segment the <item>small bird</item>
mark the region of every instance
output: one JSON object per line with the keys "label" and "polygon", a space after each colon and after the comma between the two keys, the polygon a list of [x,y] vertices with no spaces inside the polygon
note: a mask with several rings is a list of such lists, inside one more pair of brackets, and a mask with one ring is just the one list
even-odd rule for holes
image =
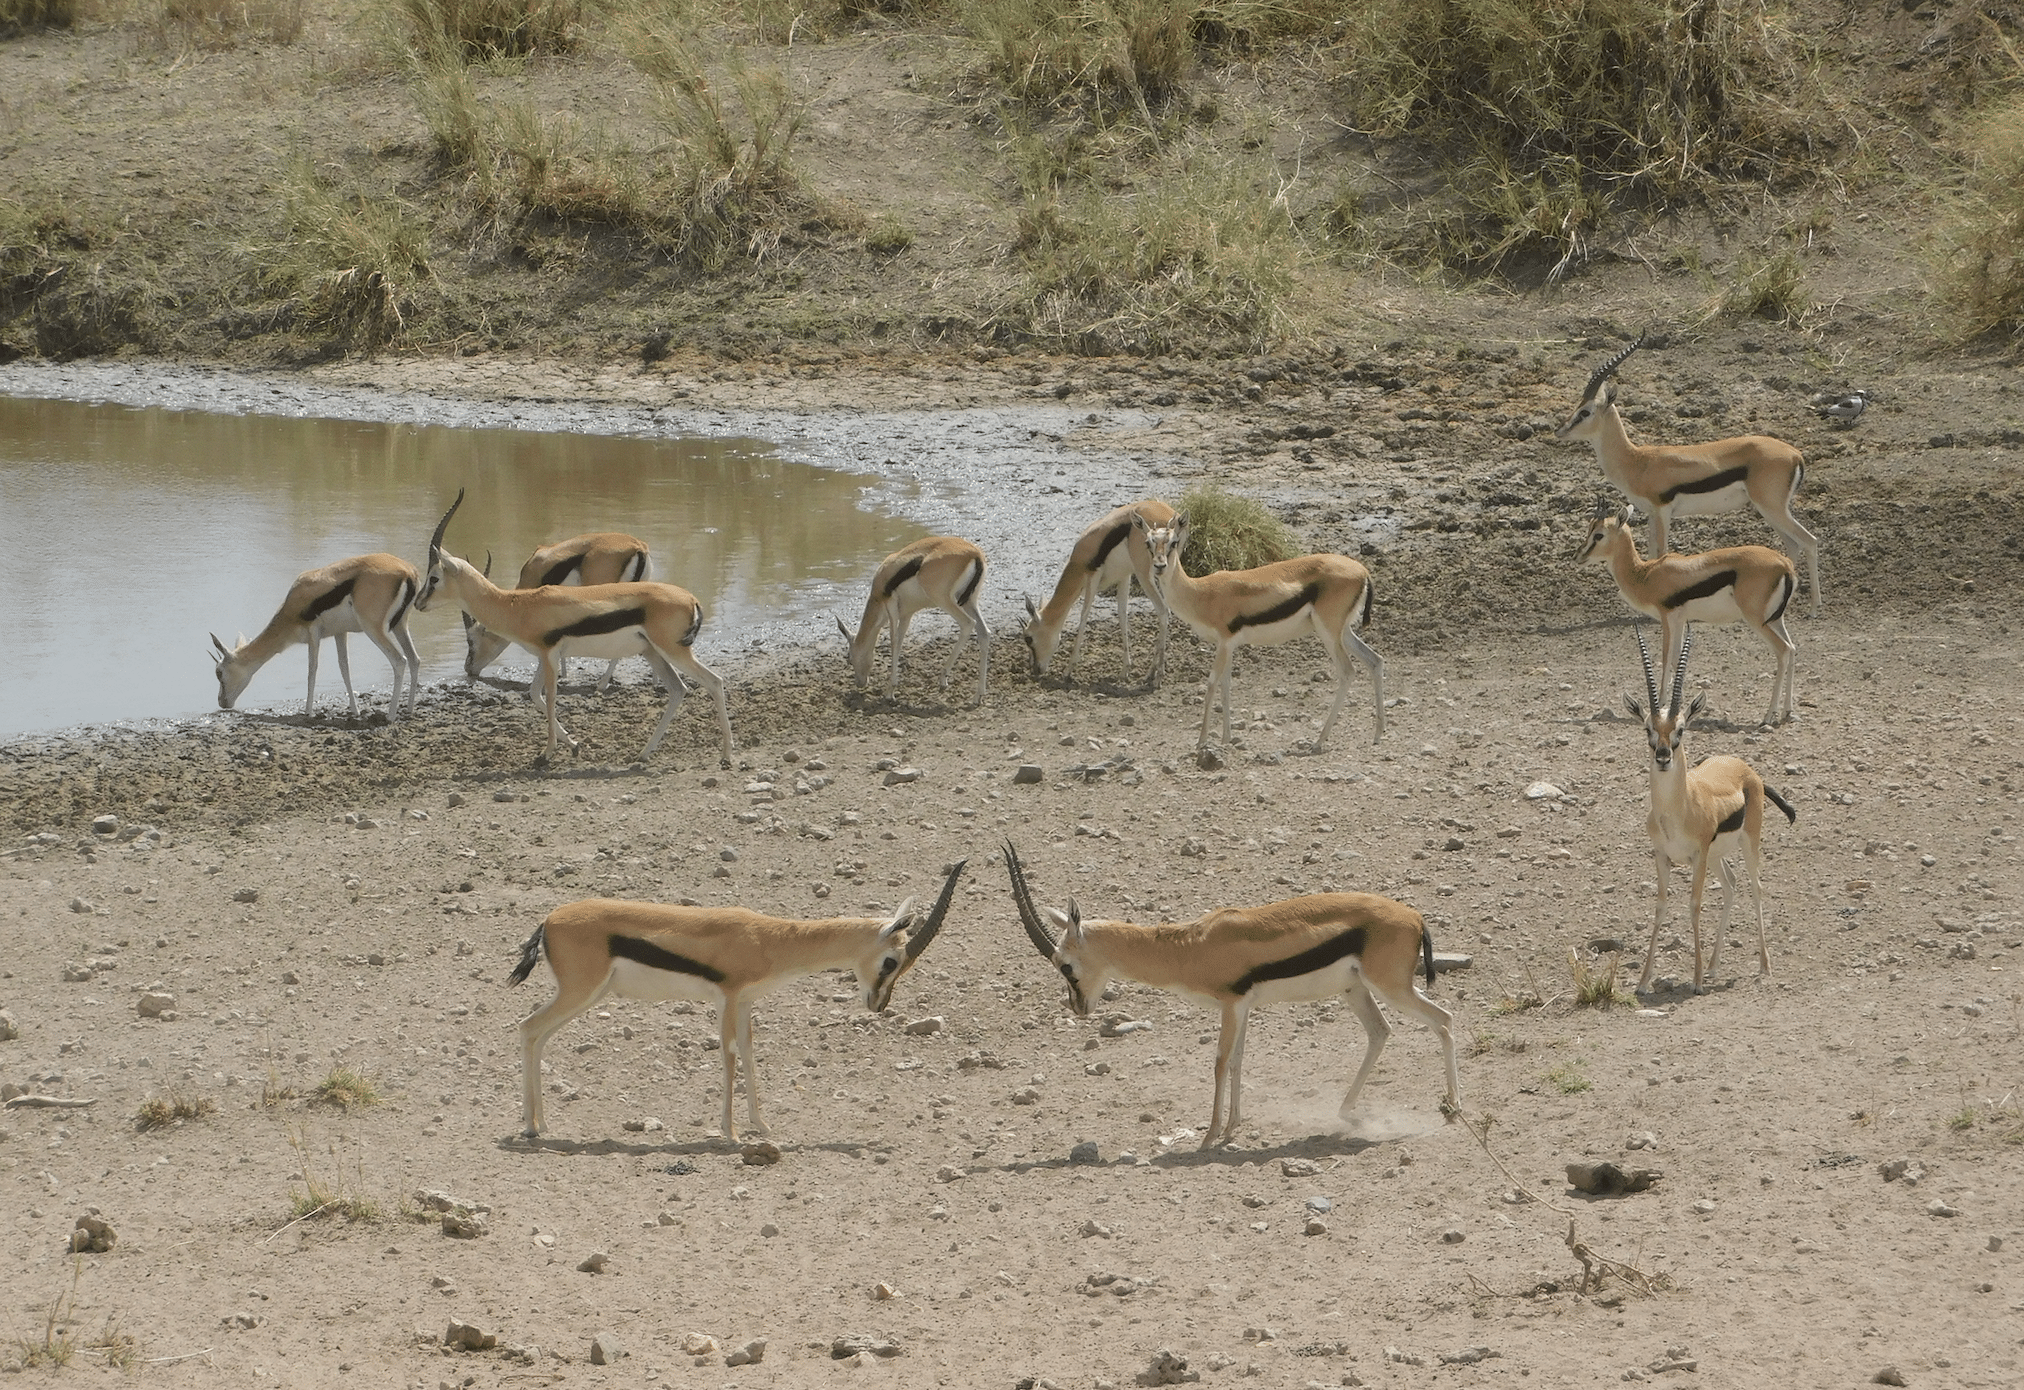
{"label": "small bird", "polygon": [[1838,395],[1823,393],[1814,397],[1812,403],[1815,409],[1825,417],[1847,424],[1852,423],[1861,415],[1871,399],[1870,393],[1862,390],[1857,390],[1846,394]]}

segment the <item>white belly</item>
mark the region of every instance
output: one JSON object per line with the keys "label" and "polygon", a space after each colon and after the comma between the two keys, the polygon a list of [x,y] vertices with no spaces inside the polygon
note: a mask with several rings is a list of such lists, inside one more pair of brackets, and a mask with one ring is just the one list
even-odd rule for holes
{"label": "white belly", "polygon": [[558,660],[568,657],[615,659],[643,655],[649,648],[642,629],[634,627],[605,634],[567,638],[553,649]]}
{"label": "white belly", "polygon": [[1704,598],[1694,600],[1672,611],[1677,620],[1723,625],[1742,622],[1743,616],[1736,602],[1733,587]]}
{"label": "white belly", "polygon": [[318,616],[312,624],[312,641],[320,641],[324,638],[340,634],[361,633],[367,629],[359,614],[352,599],[348,596],[345,600]]}
{"label": "white belly", "polygon": [[1740,510],[1748,504],[1748,493],[1745,485],[1739,482],[1712,492],[1697,493],[1683,492],[1676,495],[1669,508],[1673,515],[1704,515],[1726,513]]}
{"label": "white belly", "polygon": [[1275,1004],[1318,1000],[1338,996],[1360,987],[1360,959],[1355,956],[1349,956],[1317,971],[1301,976],[1260,982],[1248,991],[1253,1007]]}
{"label": "white belly", "polygon": [[621,957],[614,958],[605,992],[624,998],[650,1001],[689,1000],[721,1007],[724,993],[718,986],[697,975],[662,970]]}

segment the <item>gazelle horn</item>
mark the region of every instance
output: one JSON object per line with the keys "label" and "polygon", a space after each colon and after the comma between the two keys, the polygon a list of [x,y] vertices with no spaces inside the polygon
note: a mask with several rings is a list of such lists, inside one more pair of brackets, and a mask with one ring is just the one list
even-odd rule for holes
{"label": "gazelle horn", "polygon": [[1688,624],[1683,632],[1680,649],[1675,668],[1675,676],[1671,696],[1671,709],[1676,715],[1680,710],[1688,654],[1691,644],[1691,624]]}
{"label": "gazelle horn", "polygon": [[1591,395],[1599,389],[1601,385],[1609,379],[1632,354],[1644,345],[1646,335],[1642,333],[1636,341],[1612,357],[1596,370],[1585,389],[1584,397]]}
{"label": "gazelle horn", "polygon": [[436,526],[432,535],[429,547],[430,564],[432,569],[441,549],[441,544],[450,521],[460,507],[465,495],[465,490],[461,487],[456,498]]}
{"label": "gazelle horn", "polygon": [[1649,700],[1648,709],[1651,717],[1656,719],[1660,709],[1659,693],[1651,656],[1642,634],[1642,628],[1634,627],[1633,632],[1637,642],[1645,673]]}
{"label": "gazelle horn", "polygon": [[956,862],[948,874],[944,885],[924,925],[912,928],[905,949],[906,959],[917,959],[941,928],[958,881],[967,863],[965,859]]}
{"label": "gazelle horn", "polygon": [[1008,840],[1005,845],[1006,862],[1011,880],[1013,893],[1024,928],[1035,947],[1045,958],[1051,961],[1058,947],[1043,924],[1030,894],[1016,850]]}

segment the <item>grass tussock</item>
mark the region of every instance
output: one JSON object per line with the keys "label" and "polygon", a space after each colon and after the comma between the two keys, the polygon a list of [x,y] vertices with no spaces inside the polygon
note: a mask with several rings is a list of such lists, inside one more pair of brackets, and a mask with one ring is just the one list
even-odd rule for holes
{"label": "grass tussock", "polygon": [[[2015,93],[2000,102],[1968,132],[1965,153],[1970,173],[1965,198],[1941,235],[1940,299],[1951,312],[1947,336],[1960,343],[1991,337],[2024,338],[2024,93]],[[1999,30],[1996,35],[2020,77],[2024,77],[2024,53]]]}
{"label": "grass tussock", "polygon": [[362,1071],[348,1067],[340,1067],[332,1070],[314,1089],[313,1099],[317,1102],[333,1106],[347,1111],[369,1107],[379,1103],[381,1095],[376,1082]]}
{"label": "grass tussock", "polygon": [[176,1125],[189,1120],[199,1119],[217,1112],[217,1103],[208,1097],[187,1095],[179,1092],[172,1092],[166,1095],[151,1096],[143,1102],[135,1116],[135,1128],[144,1132]]}
{"label": "grass tussock", "polygon": [[153,346],[162,334],[161,306],[166,297],[152,277],[152,264],[131,254],[138,240],[133,230],[90,206],[25,188],[15,197],[0,196],[0,325],[12,321],[26,341],[15,344],[50,358],[65,359],[109,353],[129,345]]}
{"label": "grass tussock", "polygon": [[1174,170],[1143,173],[1134,188],[1119,195],[1096,184],[1069,183],[1072,165],[1038,178],[1030,172],[1015,243],[1025,282],[1004,316],[1033,336],[1052,338],[1079,351],[1161,353],[1184,341],[1208,341],[1227,351],[1257,350],[1268,340],[1292,291],[1299,250],[1287,210],[1252,170],[1184,155]]}
{"label": "grass tussock", "polygon": [[1757,318],[1792,326],[1801,326],[1809,310],[1804,269],[1795,250],[1785,249],[1774,253],[1746,254],[1735,265],[1729,285],[1709,301],[1703,311],[1703,320],[1721,317],[1733,319]]}
{"label": "grass tussock", "polygon": [[0,0],[0,39],[44,29],[68,29],[74,26],[84,9],[78,0]]}
{"label": "grass tussock", "polygon": [[1305,553],[1290,528],[1259,502],[1206,485],[1197,485],[1183,494],[1177,506],[1190,522],[1190,535],[1182,559],[1183,567],[1193,578],[1218,571],[1249,569]]}
{"label": "grass tussock", "polygon": [[1193,0],[973,0],[964,10],[964,22],[983,47],[988,73],[1016,100],[1047,108],[1081,107],[1097,117],[1122,110],[1149,116],[1179,94],[1194,57],[1193,24],[1200,6]]}
{"label": "grass tussock", "polygon": [[566,52],[575,46],[585,10],[580,0],[389,0],[393,19],[409,50],[430,55],[453,55],[464,61]]}
{"label": "grass tussock", "polygon": [[1544,1079],[1561,1094],[1568,1095],[1583,1093],[1592,1089],[1593,1083],[1581,1069],[1579,1060],[1558,1065],[1546,1072]]}
{"label": "grass tussock", "polygon": [[81,1343],[77,1332],[76,1297],[83,1270],[83,1259],[74,1257],[70,1282],[50,1302],[39,1335],[15,1337],[12,1342],[12,1362],[4,1369],[21,1370],[44,1366],[55,1367],[67,1366],[76,1356]]}
{"label": "grass tussock", "polygon": [[397,199],[376,197],[326,178],[306,159],[296,159],[284,173],[282,189],[287,228],[284,240],[252,251],[269,291],[293,297],[300,326],[330,340],[338,349],[370,352],[392,340],[406,324],[403,306],[429,280],[428,231],[418,211]]}
{"label": "grass tussock", "polygon": [[156,0],[141,19],[141,29],[158,47],[224,50],[248,41],[287,46],[299,40],[306,25],[306,0]]}
{"label": "grass tussock", "polygon": [[302,1133],[291,1133],[289,1143],[297,1152],[300,1164],[298,1181],[288,1189],[290,1222],[330,1219],[363,1224],[378,1224],[388,1217],[385,1204],[367,1194],[361,1161],[354,1159],[348,1168],[335,1143],[328,1147],[331,1177],[319,1167]]}
{"label": "grass tussock", "polygon": [[1616,1005],[1635,1003],[1635,996],[1621,989],[1618,978],[1618,955],[1614,951],[1601,954],[1592,962],[1584,961],[1576,951],[1569,949],[1569,967],[1576,1007],[1607,1009]]}

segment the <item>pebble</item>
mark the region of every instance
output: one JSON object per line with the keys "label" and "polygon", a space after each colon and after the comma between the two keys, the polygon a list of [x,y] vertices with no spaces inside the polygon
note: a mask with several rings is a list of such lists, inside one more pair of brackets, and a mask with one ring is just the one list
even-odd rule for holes
{"label": "pebble", "polygon": [[873,1286],[870,1296],[876,1301],[891,1301],[899,1298],[901,1294],[891,1285],[883,1281]]}
{"label": "pebble", "polygon": [[1433,966],[1436,974],[1471,970],[1474,964],[1473,955],[1462,953],[1448,953],[1436,952],[1433,957]]}
{"label": "pebble", "polygon": [[1028,1106],[1037,1104],[1040,1099],[1040,1092],[1036,1089],[1029,1086],[1013,1093],[1010,1098],[1014,1105]]}
{"label": "pebble", "polygon": [[68,908],[72,913],[82,915],[89,915],[95,910],[95,906],[92,902],[81,897],[75,896],[69,900]]}
{"label": "pebble", "polygon": [[612,1365],[629,1353],[611,1332],[600,1332],[594,1336],[590,1345],[589,1360],[592,1365]]}
{"label": "pebble", "polygon": [[1107,1239],[1112,1237],[1113,1231],[1108,1227],[1091,1219],[1083,1222],[1079,1228],[1079,1234],[1085,1238],[1099,1237]]}
{"label": "pebble", "polygon": [[1441,1242],[1452,1245],[1463,1243],[1466,1238],[1465,1233],[1458,1228],[1450,1227],[1441,1233]]}
{"label": "pebble", "polygon": [[1328,1228],[1325,1222],[1317,1216],[1309,1218],[1304,1227],[1304,1234],[1311,1237],[1318,1236],[1325,1236],[1328,1232]]}
{"label": "pebble", "polygon": [[942,1031],[945,1025],[945,1018],[941,1016],[930,1016],[910,1021],[905,1028],[907,1035],[920,1036],[928,1036]]}
{"label": "pebble", "polygon": [[1145,1371],[1139,1374],[1137,1381],[1140,1385],[1155,1386],[1200,1382],[1200,1372],[1189,1370],[1187,1360],[1170,1349],[1162,1348],[1153,1355]]}
{"label": "pebble", "polygon": [[478,1326],[454,1318],[449,1322],[442,1339],[445,1346],[474,1351],[490,1350],[497,1346],[497,1335],[485,1332]]}
{"label": "pebble", "polygon": [[1692,1209],[1698,1214],[1706,1215],[1711,1214],[1716,1210],[1716,1204],[1710,1199],[1701,1199],[1693,1203]]}
{"label": "pebble", "polygon": [[1300,1158],[1288,1158],[1280,1160],[1280,1170],[1283,1177],[1290,1178],[1310,1177],[1318,1175],[1320,1171],[1319,1165],[1311,1160]]}
{"label": "pebble", "polygon": [[1927,1204],[1926,1211],[1930,1216],[1945,1218],[1952,1218],[1960,1215],[1960,1210],[1937,1198]]}
{"label": "pebble", "polygon": [[1901,1387],[1908,1386],[1909,1382],[1901,1371],[1894,1364],[1880,1369],[1870,1378],[1870,1382],[1876,1384]]}
{"label": "pebble", "polygon": [[452,791],[445,798],[446,806],[453,808],[465,805],[465,797],[459,792]]}
{"label": "pebble", "polygon": [[837,1337],[832,1341],[830,1354],[834,1360],[842,1360],[863,1354],[884,1358],[896,1357],[902,1354],[901,1348],[893,1341],[870,1334],[860,1333]]}
{"label": "pebble", "polygon": [[2003,1248],[2004,1242],[2004,1238],[2000,1236],[1989,1236],[1986,1249],[1992,1253],[1999,1253]]}
{"label": "pebble", "polygon": [[726,846],[719,850],[719,858],[726,863],[734,863],[739,861],[740,857],[738,850],[730,846]]}
{"label": "pebble", "polygon": [[1091,1165],[1101,1163],[1099,1145],[1094,1141],[1082,1141],[1073,1146],[1069,1153],[1070,1164],[1080,1164]]}
{"label": "pebble", "polygon": [[637,1133],[660,1132],[664,1130],[664,1123],[656,1117],[647,1116],[625,1120],[621,1123],[624,1130]]}
{"label": "pebble", "polygon": [[777,1224],[767,1223],[762,1225],[759,1232],[762,1238],[777,1238],[782,1232]]}
{"label": "pebble", "polygon": [[778,1145],[770,1141],[756,1141],[743,1144],[740,1151],[743,1163],[749,1166],[768,1166],[776,1164],[781,1160],[782,1152]]}
{"label": "pebble", "polygon": [[177,998],[172,994],[156,992],[147,992],[140,995],[136,1002],[137,1014],[143,1018],[159,1018],[173,1013]]}
{"label": "pebble", "polygon": [[236,890],[233,895],[232,900],[238,903],[252,904],[259,902],[259,889],[247,887]]}
{"label": "pebble", "polygon": [[887,770],[883,777],[883,784],[888,787],[901,784],[907,784],[920,781],[925,775],[922,769],[915,767],[901,767]]}
{"label": "pebble", "polygon": [[1014,771],[1012,780],[1015,785],[1027,785],[1038,784],[1044,780],[1044,769],[1038,764],[1022,764]]}
{"label": "pebble", "polygon": [[1625,1146],[1626,1150],[1656,1150],[1659,1145],[1657,1137],[1654,1132],[1641,1132],[1630,1136],[1626,1141]]}
{"label": "pebble", "polygon": [[61,979],[67,983],[77,983],[90,982],[94,977],[94,972],[90,966],[78,964],[74,962],[66,962],[61,969]]}
{"label": "pebble", "polygon": [[120,820],[116,815],[107,814],[96,817],[91,823],[92,832],[99,835],[113,835],[120,829]]}
{"label": "pebble", "polygon": [[1543,781],[1535,781],[1526,788],[1523,795],[1526,800],[1558,799],[1563,796],[1562,790],[1553,784]]}
{"label": "pebble", "polygon": [[967,1176],[963,1169],[954,1165],[944,1164],[938,1168],[936,1175],[937,1180],[944,1183],[955,1182]]}
{"label": "pebble", "polygon": [[475,1214],[455,1212],[445,1212],[441,1220],[441,1229],[445,1237],[464,1239],[475,1239],[489,1235],[489,1225],[483,1218]]}
{"label": "pebble", "polygon": [[1280,1334],[1277,1329],[1264,1326],[1243,1329],[1242,1340],[1253,1343],[1261,1343],[1278,1340]]}
{"label": "pebble", "polygon": [[767,1345],[767,1339],[759,1338],[750,1341],[725,1357],[725,1365],[732,1367],[750,1364],[758,1364],[763,1361]]}
{"label": "pebble", "polygon": [[1206,745],[1198,749],[1195,760],[1198,770],[1213,771],[1224,769],[1225,765],[1224,759],[1214,747]]}
{"label": "pebble", "polygon": [[1486,1346],[1472,1346],[1452,1352],[1440,1353],[1438,1359],[1440,1363],[1454,1365],[1469,1365],[1476,1364],[1499,1355]]}
{"label": "pebble", "polygon": [[117,1241],[117,1234],[113,1227],[98,1215],[97,1209],[93,1208],[78,1217],[71,1235],[69,1247],[73,1253],[103,1253],[110,1250]]}
{"label": "pebble", "polygon": [[577,1271],[597,1275],[601,1275],[607,1272],[610,1264],[610,1257],[603,1251],[594,1251],[576,1266]]}
{"label": "pebble", "polygon": [[1307,1209],[1318,1214],[1326,1214],[1332,1211],[1332,1201],[1323,1195],[1307,1198],[1304,1204]]}
{"label": "pebble", "polygon": [[0,1041],[11,1041],[20,1038],[20,1029],[18,1021],[10,1012],[0,1009]]}
{"label": "pebble", "polygon": [[708,1335],[691,1331],[682,1338],[681,1349],[684,1354],[699,1357],[706,1357],[716,1355],[720,1349],[716,1340]]}
{"label": "pebble", "polygon": [[1645,1191],[1664,1177],[1661,1171],[1649,1169],[1625,1170],[1612,1163],[1576,1163],[1565,1165],[1568,1183],[1578,1190],[1598,1195],[1616,1195]]}

